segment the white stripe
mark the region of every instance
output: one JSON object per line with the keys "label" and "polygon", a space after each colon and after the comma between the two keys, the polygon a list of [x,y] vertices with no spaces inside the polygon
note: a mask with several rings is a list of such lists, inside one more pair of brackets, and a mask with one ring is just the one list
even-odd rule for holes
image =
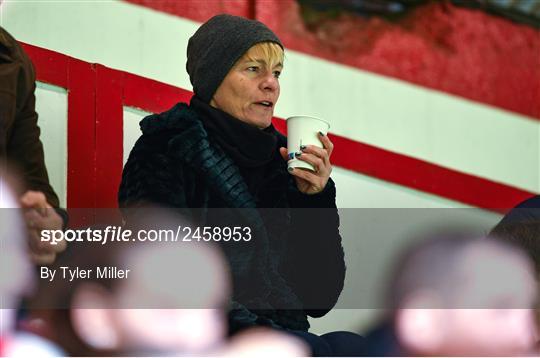
{"label": "white stripe", "polygon": [[66,207],[67,199],[67,94],[65,90],[61,88],[38,82],[38,87],[36,91],[36,110],[39,114],[39,124],[41,131],[40,138],[44,146],[45,158],[45,162],[47,169],[50,183],[59,198],[61,207]]}
{"label": "white stripe", "polygon": [[130,152],[134,145],[136,141],[142,134],[139,126],[139,122],[147,115],[149,115],[149,113],[136,109],[129,107],[124,107],[123,116],[123,165],[125,165],[128,159]]}
{"label": "white stripe", "polygon": [[[526,117],[400,81],[319,59],[292,51],[288,51],[282,82],[282,95],[275,115],[282,117],[301,113],[315,115],[327,120],[332,124],[331,132],[461,171],[533,191],[540,190],[539,153],[540,123]],[[191,90],[185,68],[187,40],[198,27],[198,23],[119,1],[94,3],[36,2],[9,2],[3,12],[3,26],[20,40],[67,54],[86,61],[99,63]]]}

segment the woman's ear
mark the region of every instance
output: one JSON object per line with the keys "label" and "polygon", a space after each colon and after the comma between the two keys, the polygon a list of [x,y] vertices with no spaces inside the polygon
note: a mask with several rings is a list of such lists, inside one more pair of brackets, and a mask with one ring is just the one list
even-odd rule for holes
{"label": "woman's ear", "polygon": [[95,349],[102,350],[115,350],[119,348],[120,344],[120,336],[113,316],[115,310],[110,305],[110,293],[100,286],[96,284],[82,284],[77,290],[72,300],[71,319],[74,331],[80,338],[84,342]]}
{"label": "woman's ear", "polygon": [[406,350],[407,354],[436,355],[441,349],[444,343],[445,329],[444,331],[445,308],[438,308],[434,301],[434,298],[429,295],[419,295],[414,298],[409,299],[405,307],[397,310],[395,320],[395,333],[400,343]]}

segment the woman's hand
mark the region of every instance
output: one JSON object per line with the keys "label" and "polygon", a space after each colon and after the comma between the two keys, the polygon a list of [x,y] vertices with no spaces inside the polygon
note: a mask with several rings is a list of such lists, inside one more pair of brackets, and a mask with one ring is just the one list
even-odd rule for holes
{"label": "woman's hand", "polygon": [[62,218],[56,212],[47,201],[43,193],[35,191],[27,191],[20,199],[21,208],[27,209],[24,216],[28,228],[30,253],[32,260],[35,264],[42,265],[52,264],[55,260],[58,253],[62,252],[66,247],[66,242],[63,240],[55,245],[53,245],[48,242],[41,242],[41,230],[62,230],[63,222]]}
{"label": "woman's hand", "polygon": [[[321,133],[319,133],[319,138],[325,148],[321,148],[311,145],[309,145],[302,149],[302,152],[296,154],[296,158],[311,164],[315,168],[315,172],[303,169],[295,168],[289,171],[295,178],[299,191],[305,194],[317,194],[324,190],[330,176],[332,170],[332,166],[330,162],[330,157],[334,147],[328,136]],[[287,152],[287,148],[281,147],[280,152],[284,160],[288,161]]]}

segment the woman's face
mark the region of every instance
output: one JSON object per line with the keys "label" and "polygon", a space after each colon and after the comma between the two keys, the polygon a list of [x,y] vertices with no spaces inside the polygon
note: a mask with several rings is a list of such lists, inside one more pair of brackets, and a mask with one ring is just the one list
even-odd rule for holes
{"label": "woman's face", "polygon": [[234,66],[229,72],[217,90],[210,103],[214,107],[223,111],[242,121],[250,124],[262,129],[268,127],[271,123],[275,106],[280,94],[279,76],[283,66],[281,62],[268,63],[271,61],[266,59],[262,55],[248,56],[244,55]]}

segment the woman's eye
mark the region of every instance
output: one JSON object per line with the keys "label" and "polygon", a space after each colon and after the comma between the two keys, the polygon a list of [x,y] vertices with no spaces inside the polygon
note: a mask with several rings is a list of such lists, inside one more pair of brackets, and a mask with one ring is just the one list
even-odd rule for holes
{"label": "woman's eye", "polygon": [[256,66],[251,66],[246,69],[251,72],[256,72],[258,71],[258,67]]}
{"label": "woman's eye", "polygon": [[281,71],[274,71],[274,77],[279,78],[281,74]]}

